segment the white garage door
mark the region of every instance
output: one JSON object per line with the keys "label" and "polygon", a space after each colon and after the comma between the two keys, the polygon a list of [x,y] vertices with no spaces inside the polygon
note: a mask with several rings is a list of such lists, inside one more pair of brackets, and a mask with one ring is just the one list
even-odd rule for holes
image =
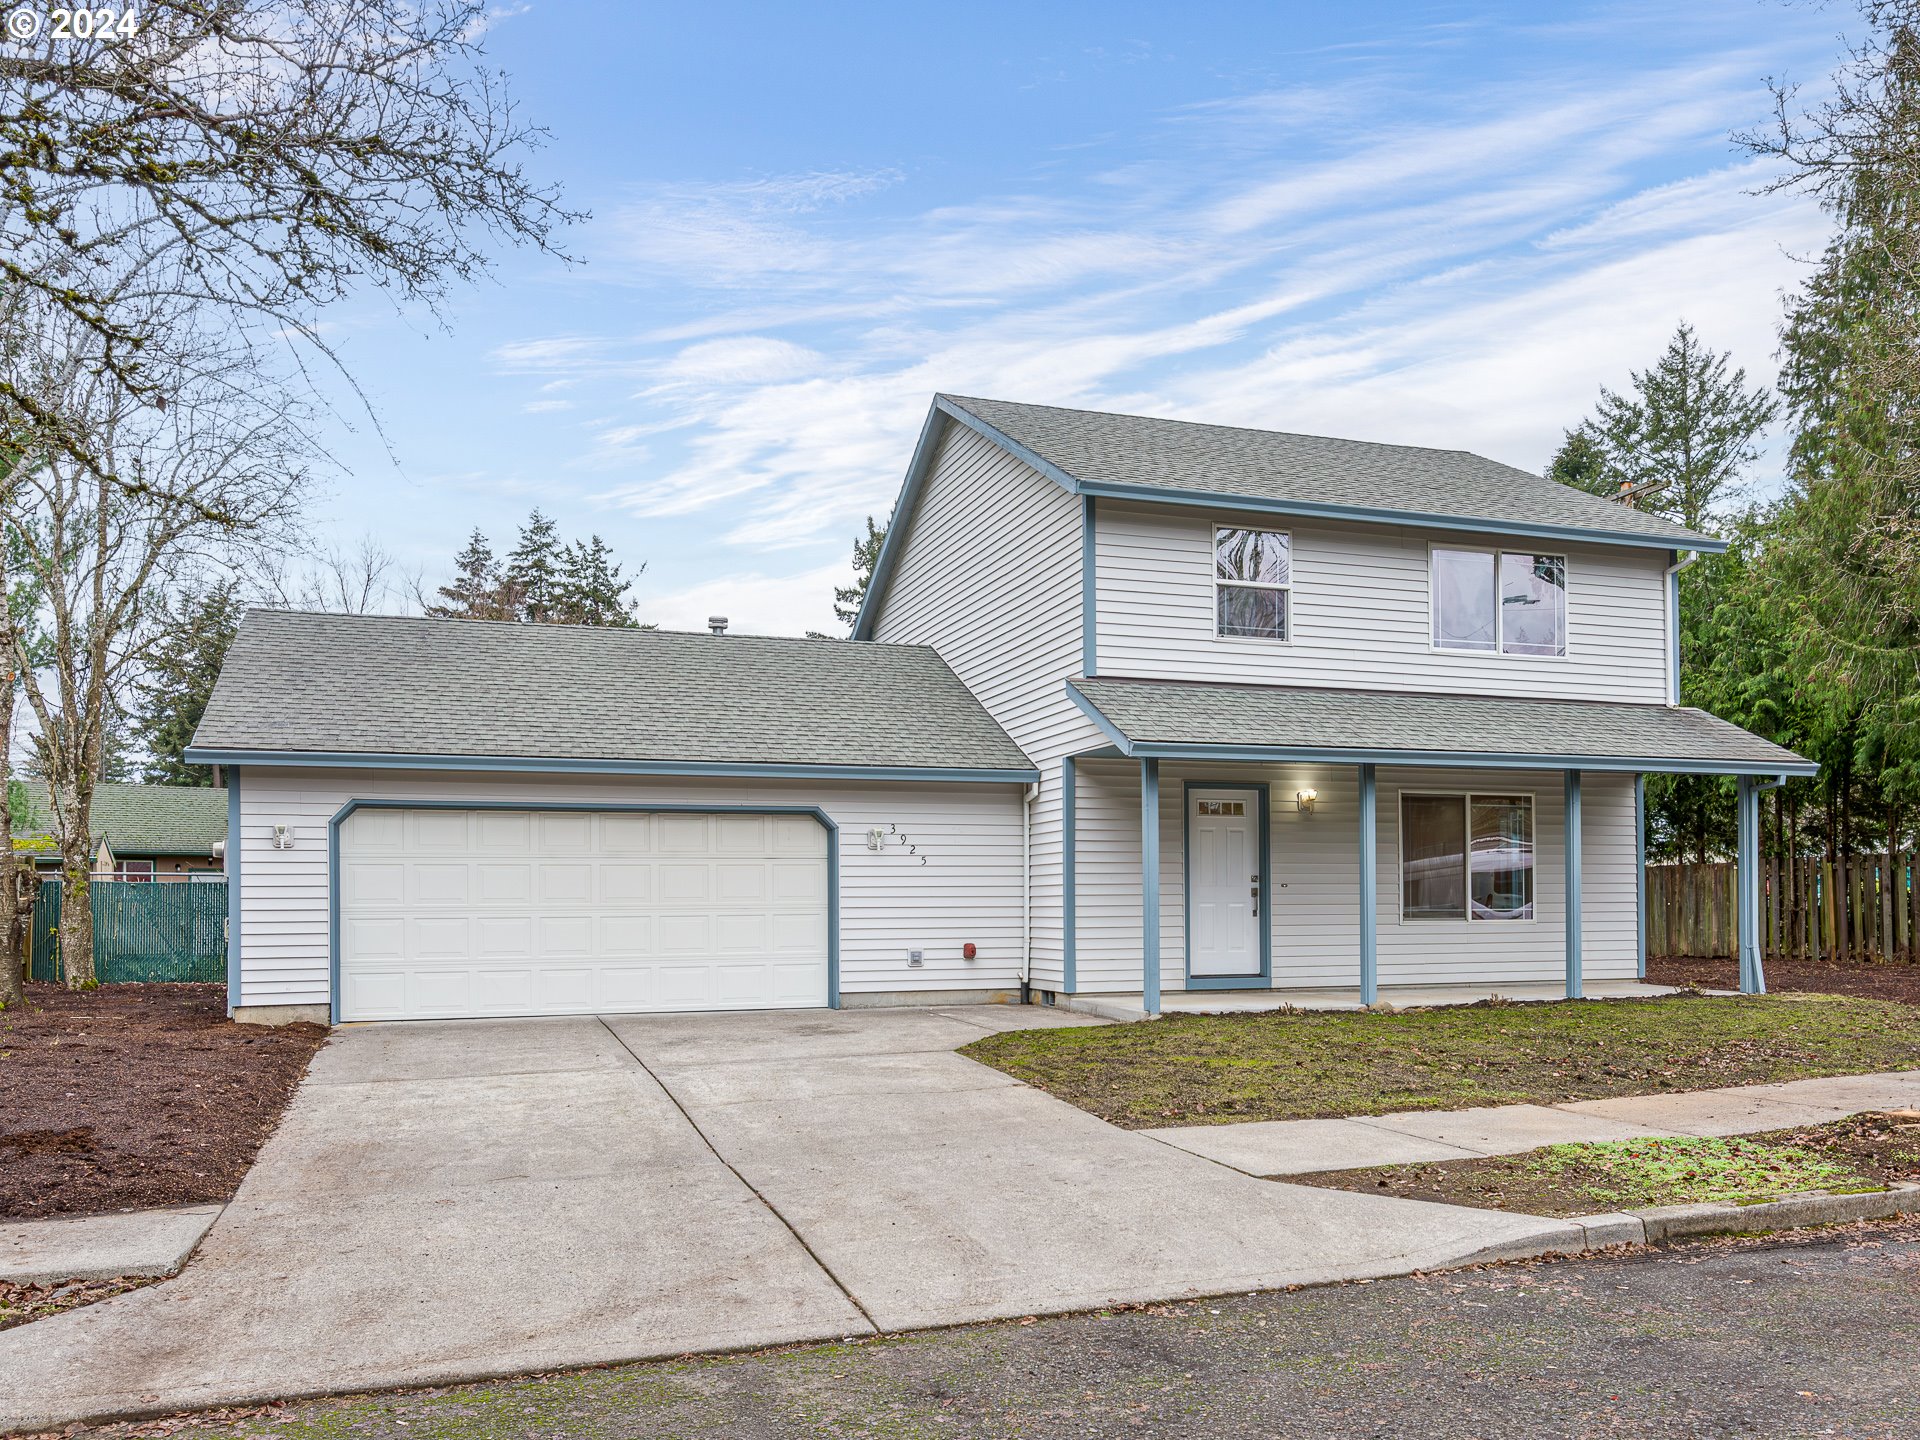
{"label": "white garage door", "polygon": [[341,1019],[360,1020],[825,1006],[828,1002],[828,885],[826,831],[812,816],[785,814],[360,808],[342,826],[339,861]]}

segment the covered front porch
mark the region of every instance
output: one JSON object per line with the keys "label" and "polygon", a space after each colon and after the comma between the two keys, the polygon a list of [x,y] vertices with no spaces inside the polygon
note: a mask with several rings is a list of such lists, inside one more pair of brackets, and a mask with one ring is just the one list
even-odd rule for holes
{"label": "covered front porch", "polygon": [[1738,780],[1741,989],[1765,991],[1758,947],[1758,794],[1787,774],[1813,774],[1811,762],[1702,712],[1677,707],[1087,678],[1069,689],[1113,743],[1067,759],[1066,1004],[1140,1015],[1231,1009],[1341,1009],[1660,993],[1645,984],[1644,775],[1663,772],[1730,774]]}

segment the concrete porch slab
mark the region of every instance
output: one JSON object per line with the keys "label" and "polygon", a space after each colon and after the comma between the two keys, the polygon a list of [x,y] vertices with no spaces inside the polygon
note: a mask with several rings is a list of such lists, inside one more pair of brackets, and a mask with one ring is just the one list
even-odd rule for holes
{"label": "concrete porch slab", "polygon": [[[1357,987],[1165,992],[1161,997],[1162,1014],[1230,1015],[1286,1011],[1333,1012],[1365,1010]],[[1496,999],[1530,1003],[1565,1000],[1562,982],[1543,983],[1382,986],[1377,1008],[1396,1010],[1473,1004]],[[1082,1013],[1127,1023],[1148,1018],[1142,993],[1064,995],[1057,1003]],[[1684,993],[1678,989],[1635,981],[1595,981],[1585,986],[1586,999],[1648,998]]]}
{"label": "concrete porch slab", "polygon": [[1356,1120],[1322,1119],[1152,1129],[1138,1132],[1247,1174],[1265,1178],[1371,1166],[1476,1158],[1480,1152],[1386,1130]]}
{"label": "concrete porch slab", "polygon": [[73,1280],[106,1280],[124,1276],[165,1277],[177,1273],[225,1207],[217,1203],[94,1216],[0,1223],[0,1281],[26,1286]]}

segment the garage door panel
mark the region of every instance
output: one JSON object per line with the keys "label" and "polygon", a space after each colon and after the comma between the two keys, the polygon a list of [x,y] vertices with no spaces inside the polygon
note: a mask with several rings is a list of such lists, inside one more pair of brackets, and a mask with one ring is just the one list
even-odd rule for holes
{"label": "garage door panel", "polygon": [[826,833],[811,818],[698,812],[614,812],[361,809],[342,827],[341,1008],[345,1019],[818,1006],[827,1001]]}

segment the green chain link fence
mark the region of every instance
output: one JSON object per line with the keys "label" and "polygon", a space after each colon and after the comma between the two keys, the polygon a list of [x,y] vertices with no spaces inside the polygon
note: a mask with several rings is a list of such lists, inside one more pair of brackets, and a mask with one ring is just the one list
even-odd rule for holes
{"label": "green chain link fence", "polygon": [[[227,884],[224,880],[164,882],[102,879],[89,882],[93,913],[96,975],[101,983],[179,981],[219,982],[226,979]],[[31,972],[34,980],[59,981],[58,939],[63,881],[52,879],[41,881],[33,909],[31,933]]]}

